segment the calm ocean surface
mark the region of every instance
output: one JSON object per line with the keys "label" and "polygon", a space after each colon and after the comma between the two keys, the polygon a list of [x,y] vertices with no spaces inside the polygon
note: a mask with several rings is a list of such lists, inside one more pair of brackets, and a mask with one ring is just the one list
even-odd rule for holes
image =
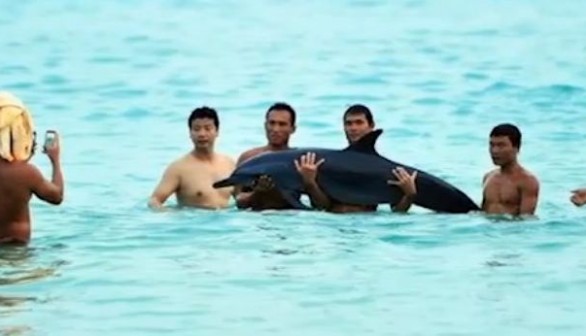
{"label": "calm ocean surface", "polygon": [[[576,208],[568,200],[570,189],[586,185],[586,15],[586,1],[463,1],[261,1],[3,1],[0,18],[0,89],[14,92],[30,106],[40,133],[54,127],[62,133],[64,171],[67,183],[66,202],[59,208],[33,201],[34,239],[27,249],[0,249],[0,334],[17,335],[381,335],[586,335],[586,227],[586,209]],[[345,145],[340,116],[350,103],[364,103],[373,109],[377,125],[385,131],[376,148],[388,157],[442,176],[480,202],[482,174],[492,168],[487,145],[489,131],[498,122],[515,122],[525,134],[520,160],[542,180],[539,220],[524,222],[494,222],[480,216],[431,214],[420,208],[405,216],[391,214],[386,206],[374,215],[338,215],[304,212],[179,211],[153,214],[145,204],[167,163],[190,149],[186,119],[193,108],[204,104],[217,108],[222,122],[217,150],[236,157],[244,150],[264,143],[263,116],[270,103],[288,101],[298,112],[298,130],[291,143],[296,146],[316,145],[337,148]],[[33,159],[49,177],[48,159],[41,154]]]}

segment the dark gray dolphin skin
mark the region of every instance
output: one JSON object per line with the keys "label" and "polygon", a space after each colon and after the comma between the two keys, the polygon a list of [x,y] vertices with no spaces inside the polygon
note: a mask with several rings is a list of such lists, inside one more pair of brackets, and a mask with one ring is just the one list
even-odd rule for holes
{"label": "dark gray dolphin skin", "polygon": [[358,141],[342,150],[318,148],[307,148],[265,153],[252,158],[242,164],[227,178],[213,184],[214,189],[236,185],[249,185],[262,175],[270,176],[287,201],[296,209],[310,209],[294,196],[305,193],[302,179],[293,162],[306,152],[315,152],[317,160],[324,158],[325,160],[319,168],[317,183],[325,194],[334,200],[343,204],[366,205],[389,204],[396,205],[404,194],[398,186],[390,185],[386,182],[393,177],[391,170],[401,165],[410,174],[416,169],[418,173],[416,181],[417,194],[413,203],[424,208],[443,213],[465,213],[481,209],[462,191],[445,181],[428,173],[387,159],[378,154],[375,148],[376,141],[383,132],[379,129],[364,136]]}

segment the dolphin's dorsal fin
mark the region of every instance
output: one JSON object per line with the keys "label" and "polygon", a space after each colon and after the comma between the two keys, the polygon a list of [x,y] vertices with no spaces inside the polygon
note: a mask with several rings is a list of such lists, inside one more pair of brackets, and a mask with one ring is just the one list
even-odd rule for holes
{"label": "dolphin's dorsal fin", "polygon": [[371,154],[375,155],[379,155],[375,149],[375,145],[378,138],[383,132],[380,128],[365,135],[360,139],[343,150],[348,151],[353,151]]}

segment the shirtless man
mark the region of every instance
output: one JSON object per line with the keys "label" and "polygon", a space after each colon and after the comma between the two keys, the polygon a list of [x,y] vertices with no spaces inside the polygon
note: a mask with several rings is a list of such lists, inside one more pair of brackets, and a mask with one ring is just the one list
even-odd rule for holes
{"label": "shirtless man", "polygon": [[52,145],[43,150],[49,158],[52,166],[52,180],[48,181],[43,176],[39,169],[29,162],[33,155],[37,143],[33,141],[33,149],[29,160],[9,162],[0,157],[0,244],[27,244],[31,237],[31,222],[29,205],[32,195],[52,205],[58,205],[62,203],[64,195],[64,181],[61,169],[59,137],[57,133]]}
{"label": "shirtless man", "polygon": [[[373,212],[377,210],[378,205],[363,206],[348,204],[341,204],[331,199],[321,191],[316,182],[316,178],[319,166],[325,161],[322,159],[316,161],[316,157],[314,153],[308,153],[295,162],[298,172],[302,175],[312,206],[328,211],[338,213],[363,212]],[[358,104],[349,107],[345,112],[343,117],[344,125],[344,130],[349,144],[356,142],[363,136],[374,130],[375,125],[372,113],[366,106]],[[401,167],[400,167],[391,172],[397,180],[389,180],[387,184],[399,186],[403,190],[404,195],[400,201],[395,206],[391,206],[391,210],[395,212],[407,212],[411,206],[416,194],[415,180],[417,175],[415,171],[411,176]]]}
{"label": "shirtless man", "polygon": [[[268,143],[264,146],[250,149],[241,154],[237,162],[238,165],[251,158],[260,154],[270,152],[290,149],[289,144],[290,137],[296,131],[296,112],[291,106],[285,103],[279,102],[270,106],[266,113],[264,127]],[[273,184],[269,177],[261,177],[254,186],[236,187],[237,194],[236,203],[238,208],[243,209],[261,210],[272,209],[286,209],[290,207]]]}
{"label": "shirtless man", "polygon": [[488,214],[506,214],[516,216],[534,215],[537,206],[540,186],[537,178],[519,164],[517,157],[520,149],[522,136],[520,130],[512,124],[501,124],[494,127],[490,134],[490,153],[493,163],[500,167],[485,174],[483,181],[484,188],[481,209]]}
{"label": "shirtless man", "polygon": [[215,152],[214,145],[219,129],[219,119],[217,113],[214,109],[203,106],[195,109],[188,118],[188,125],[191,140],[194,145],[194,149],[173,162],[166,168],[160,181],[152,194],[148,204],[151,209],[162,209],[165,202],[172,194],[176,195],[177,202],[181,206],[209,209],[217,209],[227,207],[233,191],[231,187],[216,189],[212,186],[214,182],[226,178],[233,172],[235,165],[232,159],[227,156]]}

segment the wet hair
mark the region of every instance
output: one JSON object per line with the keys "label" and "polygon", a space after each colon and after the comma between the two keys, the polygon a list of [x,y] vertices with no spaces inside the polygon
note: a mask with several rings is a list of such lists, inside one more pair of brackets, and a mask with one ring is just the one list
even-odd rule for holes
{"label": "wet hair", "polygon": [[372,113],[369,108],[364,105],[360,104],[354,104],[349,107],[345,112],[343,116],[343,120],[344,120],[350,115],[364,115],[369,125],[372,126],[374,125],[374,121]]}
{"label": "wet hair", "polygon": [[296,118],[296,113],[294,109],[288,104],[283,102],[277,102],[270,106],[267,111],[265,115],[265,119],[268,119],[269,113],[272,111],[277,110],[281,110],[286,111],[290,114],[291,126],[295,126]]}
{"label": "wet hair", "polygon": [[518,127],[512,124],[508,123],[504,123],[498,125],[494,127],[490,133],[490,137],[501,137],[505,136],[508,137],[512,144],[515,148],[519,149],[521,145],[522,135]]}
{"label": "wet hair", "polygon": [[219,130],[219,120],[218,115],[215,109],[206,106],[202,106],[197,108],[192,111],[188,119],[188,127],[191,129],[193,121],[197,119],[212,119],[217,130],[218,128]]}

